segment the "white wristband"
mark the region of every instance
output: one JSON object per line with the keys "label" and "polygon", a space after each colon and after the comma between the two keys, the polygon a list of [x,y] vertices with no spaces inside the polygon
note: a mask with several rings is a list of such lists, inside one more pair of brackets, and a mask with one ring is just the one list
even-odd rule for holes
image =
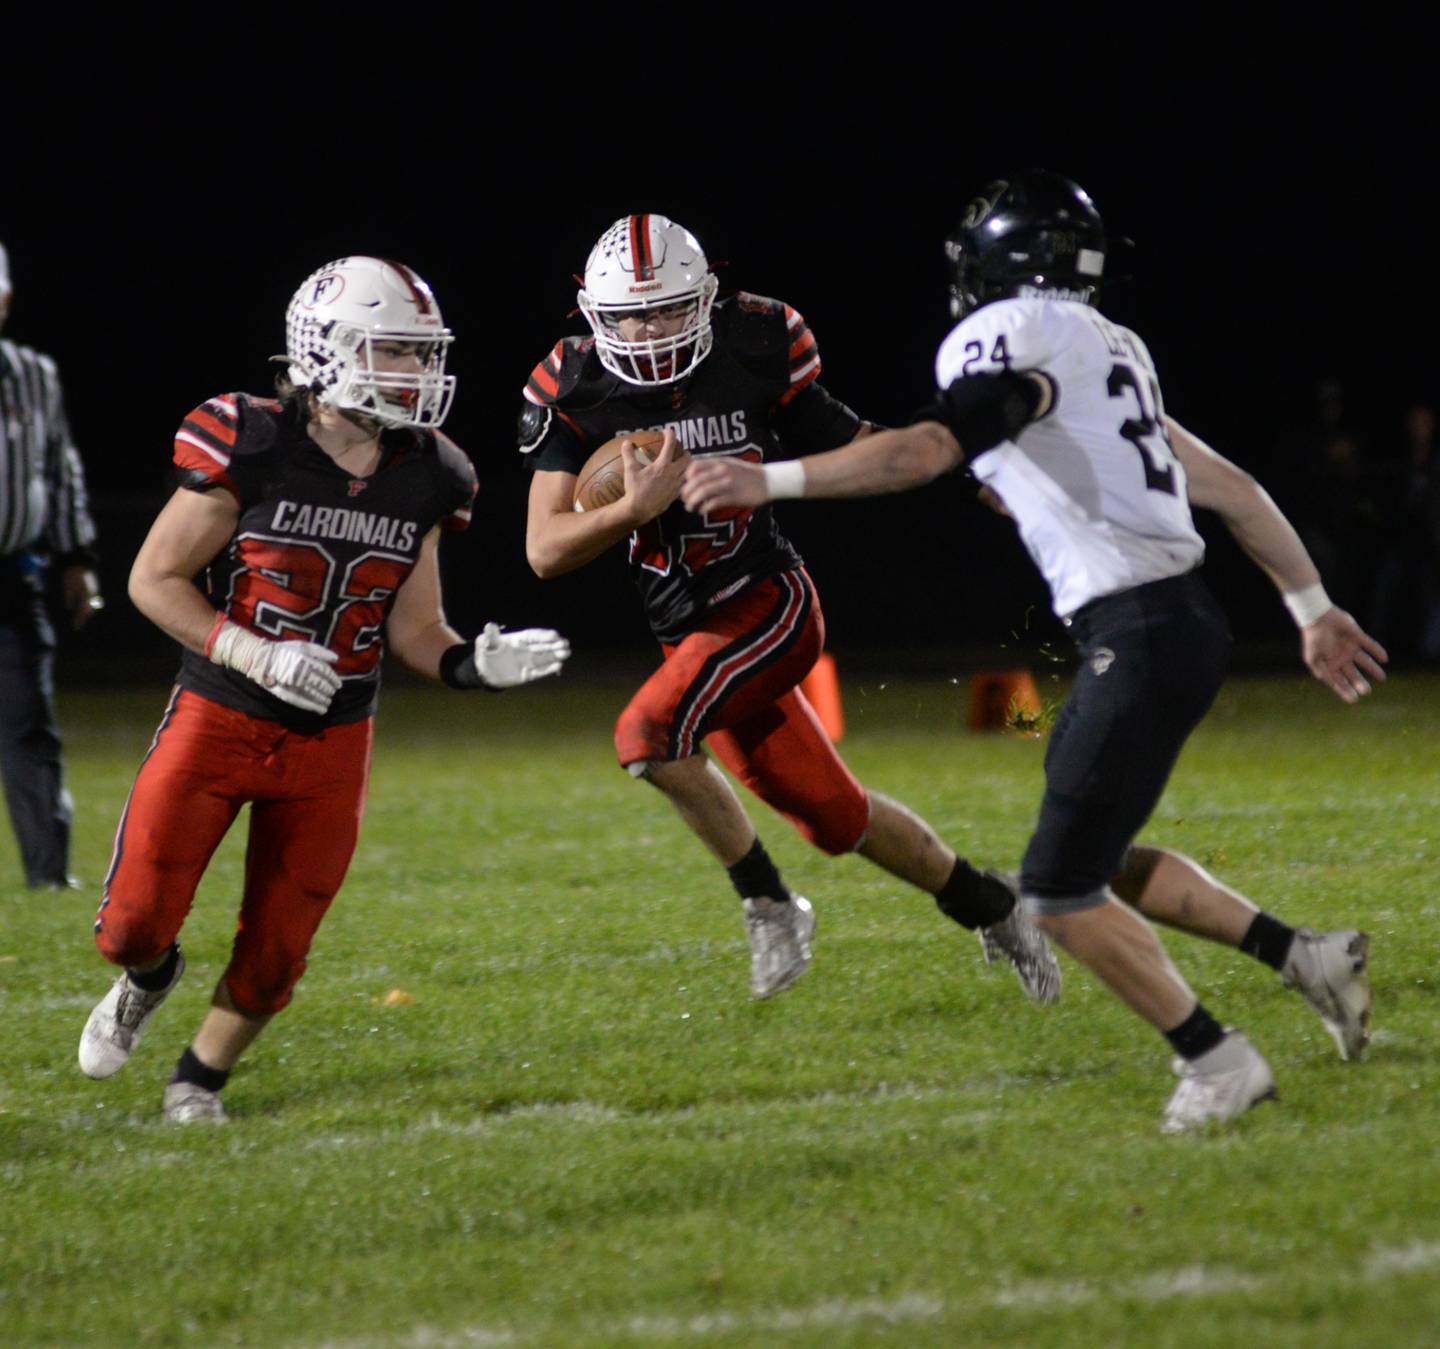
{"label": "white wristband", "polygon": [[1321,582],[1316,583],[1301,590],[1283,594],[1282,598],[1298,627],[1303,628],[1316,621],[1334,605]]}
{"label": "white wristband", "polygon": [[802,463],[793,460],[764,464],[762,468],[768,494],[771,500],[803,497],[805,485],[805,471]]}

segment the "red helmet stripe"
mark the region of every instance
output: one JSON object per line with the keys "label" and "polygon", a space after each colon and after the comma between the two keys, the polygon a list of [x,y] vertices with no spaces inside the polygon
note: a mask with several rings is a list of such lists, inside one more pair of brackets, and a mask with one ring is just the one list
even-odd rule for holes
{"label": "red helmet stripe", "polygon": [[429,297],[418,281],[417,277],[406,265],[382,257],[381,262],[397,271],[410,289],[420,314],[428,316],[431,312],[431,303]]}
{"label": "red helmet stripe", "polygon": [[633,271],[636,281],[646,281],[654,278],[654,268],[649,236],[649,214],[630,216],[631,247]]}

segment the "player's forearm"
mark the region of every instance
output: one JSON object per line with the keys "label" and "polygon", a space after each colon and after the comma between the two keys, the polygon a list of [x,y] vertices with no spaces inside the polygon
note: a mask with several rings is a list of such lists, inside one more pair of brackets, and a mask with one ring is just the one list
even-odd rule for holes
{"label": "player's forearm", "polygon": [[439,679],[441,657],[452,647],[465,640],[440,617],[423,626],[411,629],[395,626],[393,619],[387,627],[387,643],[390,651],[408,667],[420,674]]}
{"label": "player's forearm", "polygon": [[1319,585],[1319,575],[1301,540],[1266,490],[1247,472],[1211,448],[1169,416],[1165,419],[1169,444],[1187,472],[1187,494],[1192,505],[1215,510],[1246,554],[1269,575],[1280,591],[1287,595]]}
{"label": "player's forearm", "polygon": [[153,623],[190,650],[203,653],[216,620],[216,612],[192,580],[180,576],[148,573],[137,567],[130,576],[128,592],[137,609]]}
{"label": "player's forearm", "polygon": [[1252,478],[1247,480],[1249,488],[1226,508],[1219,510],[1227,527],[1243,550],[1265,571],[1284,595],[1304,590],[1320,583],[1319,573],[1297,533],[1262,486]]}
{"label": "player's forearm", "polygon": [[541,523],[532,522],[527,532],[526,554],[533,571],[545,580],[582,567],[628,536],[636,527],[627,508],[627,502],[623,499],[591,511],[549,515]]}
{"label": "player's forearm", "polygon": [[963,455],[953,436],[937,422],[923,422],[910,426],[877,432],[825,453],[794,461],[804,467],[803,490],[793,494],[809,497],[855,497],[899,492],[923,485],[963,462]]}

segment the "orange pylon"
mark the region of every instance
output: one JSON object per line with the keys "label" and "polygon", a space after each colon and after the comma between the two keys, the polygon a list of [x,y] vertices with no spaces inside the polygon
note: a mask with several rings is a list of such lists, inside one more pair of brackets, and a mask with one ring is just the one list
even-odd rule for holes
{"label": "orange pylon", "polygon": [[1003,729],[1011,725],[1017,712],[1032,718],[1040,716],[1042,707],[1033,676],[1027,669],[979,672],[970,678],[969,685],[970,698],[968,723],[971,730]]}

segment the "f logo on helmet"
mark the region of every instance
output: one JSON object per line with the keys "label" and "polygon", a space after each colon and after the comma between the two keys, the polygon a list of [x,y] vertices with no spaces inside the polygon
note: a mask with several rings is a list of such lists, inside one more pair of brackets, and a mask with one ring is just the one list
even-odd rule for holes
{"label": "f logo on helmet", "polygon": [[336,273],[329,273],[314,279],[305,303],[310,309],[332,302],[338,298],[345,285],[345,279]]}

